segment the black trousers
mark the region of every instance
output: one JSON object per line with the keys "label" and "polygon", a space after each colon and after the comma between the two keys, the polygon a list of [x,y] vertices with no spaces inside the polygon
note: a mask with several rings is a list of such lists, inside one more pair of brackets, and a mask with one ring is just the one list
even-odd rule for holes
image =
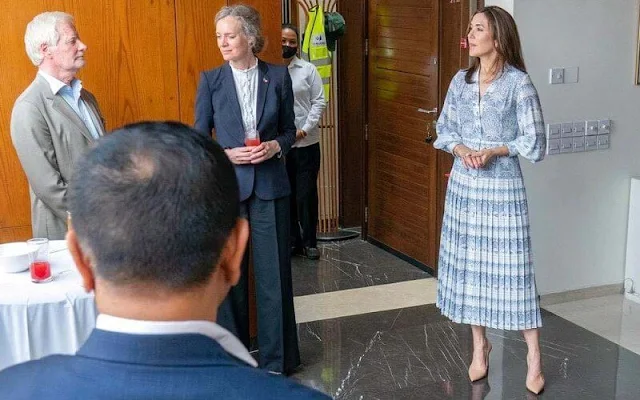
{"label": "black trousers", "polygon": [[297,247],[317,247],[316,235],[318,220],[318,197],[317,182],[320,165],[320,145],[319,143],[305,147],[292,148],[287,155],[286,164],[291,187],[291,243]]}
{"label": "black trousers", "polygon": [[[273,200],[262,200],[253,195],[241,204],[241,214],[248,218],[250,225],[257,307],[259,359],[260,367],[274,372],[291,373],[300,363],[300,359],[293,299],[289,237],[289,196]],[[248,349],[250,344],[248,289],[248,273],[249,249],[247,249],[242,266],[242,274],[239,282],[231,291],[219,309],[218,323],[236,335]]]}

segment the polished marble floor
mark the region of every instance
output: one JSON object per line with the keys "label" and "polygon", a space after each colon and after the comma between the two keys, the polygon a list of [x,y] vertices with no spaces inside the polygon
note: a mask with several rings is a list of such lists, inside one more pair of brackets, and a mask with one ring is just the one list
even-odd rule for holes
{"label": "polished marble floor", "polygon": [[[640,356],[594,332],[549,311],[543,310],[542,346],[544,367],[547,383],[545,390],[539,397],[527,392],[524,386],[526,370],[526,347],[519,332],[488,330],[488,335],[494,347],[490,357],[490,378],[473,385],[468,382],[467,370],[471,352],[471,333],[467,327],[451,323],[443,317],[432,303],[435,297],[435,280],[416,268],[360,240],[342,244],[330,244],[322,250],[324,261],[297,260],[294,264],[294,288],[296,292],[296,312],[299,322],[300,347],[304,366],[294,377],[305,384],[319,389],[337,399],[569,399],[640,399]],[[383,297],[392,290],[397,291],[399,300],[380,312],[379,303],[392,303]],[[402,295],[412,290],[429,292],[416,300],[417,294]],[[344,281],[345,292],[337,292],[335,281]],[[378,280],[363,279],[366,275],[386,278]],[[566,307],[558,313],[568,316],[570,308]],[[295,281],[301,276],[315,279]],[[420,276],[411,275],[412,267]],[[394,274],[396,266],[400,272],[399,277]],[[318,273],[319,268],[331,273]],[[630,329],[629,323],[622,328]]]}
{"label": "polished marble floor", "polygon": [[[545,308],[550,311],[611,341],[635,353],[640,355],[640,303],[628,299],[622,294],[613,295],[552,305]],[[638,373],[640,379],[640,370]]]}
{"label": "polished marble floor", "polygon": [[350,239],[352,240],[329,242],[319,242],[318,247],[321,253],[320,260],[311,260],[297,256],[292,258],[292,270],[294,285],[294,295],[298,296],[342,290],[367,287],[384,284],[427,278],[429,274],[377,247],[360,239]]}
{"label": "polished marble floor", "polygon": [[597,400],[608,399],[636,399],[640,397],[640,356],[547,311],[543,311],[544,324],[542,341],[543,363],[547,382],[545,390],[539,397],[527,392],[524,385],[526,370],[526,346],[519,332],[488,330],[488,336],[494,347],[490,357],[490,374],[488,380],[473,385],[468,382],[467,369],[471,354],[471,332],[467,327],[452,323],[442,317],[434,305],[421,306],[299,324],[300,344],[304,367],[295,378],[338,399],[528,399],[533,398]]}

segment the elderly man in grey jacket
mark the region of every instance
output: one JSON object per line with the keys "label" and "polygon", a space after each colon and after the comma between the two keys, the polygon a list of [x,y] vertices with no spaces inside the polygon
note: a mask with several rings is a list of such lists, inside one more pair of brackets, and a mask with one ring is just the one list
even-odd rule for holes
{"label": "elderly man in grey jacket", "polygon": [[82,88],[82,82],[75,77],[78,70],[84,66],[87,47],[80,39],[71,15],[60,12],[46,12],[38,15],[28,24],[24,38],[27,55],[38,69],[35,79],[15,102],[11,118],[11,138],[30,185],[31,207],[33,236],[54,239],[63,239],[66,232],[66,209],[65,200],[68,182],[75,162],[91,143],[105,134],[104,120],[94,96]]}

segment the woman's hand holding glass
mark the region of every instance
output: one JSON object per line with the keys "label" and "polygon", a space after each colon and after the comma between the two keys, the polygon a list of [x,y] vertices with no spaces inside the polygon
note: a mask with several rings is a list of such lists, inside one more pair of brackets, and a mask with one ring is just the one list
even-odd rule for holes
{"label": "woman's hand holding glass", "polygon": [[256,146],[240,147],[228,149],[225,149],[225,152],[233,164],[241,165],[244,164],[259,164],[271,158],[280,152],[281,149],[279,143],[275,140],[264,142]]}
{"label": "woman's hand holding glass", "polygon": [[256,148],[252,146],[250,147],[240,147],[228,149],[225,149],[225,152],[232,163],[237,165],[246,164],[250,164],[252,157],[252,151]]}

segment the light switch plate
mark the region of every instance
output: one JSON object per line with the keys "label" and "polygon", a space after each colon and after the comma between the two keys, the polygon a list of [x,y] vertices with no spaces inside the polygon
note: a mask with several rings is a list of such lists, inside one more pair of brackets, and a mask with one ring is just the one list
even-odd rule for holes
{"label": "light switch plate", "polygon": [[550,139],[559,139],[561,136],[561,131],[562,125],[560,124],[547,124],[547,138]]}
{"label": "light switch plate", "polygon": [[548,139],[547,144],[547,153],[548,155],[559,154],[560,152],[560,139]]}
{"label": "light switch plate", "polygon": [[599,125],[598,121],[587,121],[586,124],[586,135],[597,135],[598,133],[598,125]]}
{"label": "light switch plate", "polygon": [[574,137],[573,140],[573,152],[584,152],[585,150],[585,138],[586,137],[583,136],[579,137]]}
{"label": "light switch plate", "polygon": [[598,145],[598,149],[608,149],[609,147],[609,135],[607,134],[603,135],[598,135],[597,137]]}
{"label": "light switch plate", "polygon": [[588,151],[597,150],[598,148],[597,136],[586,136],[585,139],[585,150]]}
{"label": "light switch plate", "polygon": [[562,123],[561,126],[562,126],[562,130],[561,137],[564,138],[569,137],[573,137],[573,123]]}
{"label": "light switch plate", "polygon": [[563,80],[565,84],[570,83],[577,83],[578,81],[579,69],[578,67],[565,67],[564,70]]}
{"label": "light switch plate", "polygon": [[564,138],[560,139],[560,153],[571,153],[573,150],[573,138]]}
{"label": "light switch plate", "polygon": [[598,131],[598,133],[601,134],[607,134],[611,133],[610,130],[611,125],[611,121],[609,119],[599,120]]}
{"label": "light switch plate", "polygon": [[552,84],[560,84],[564,83],[564,69],[562,68],[551,68],[549,71],[549,83]]}
{"label": "light switch plate", "polygon": [[574,137],[584,136],[585,134],[586,125],[585,121],[578,121],[580,122],[575,122],[573,123],[573,127]]}

